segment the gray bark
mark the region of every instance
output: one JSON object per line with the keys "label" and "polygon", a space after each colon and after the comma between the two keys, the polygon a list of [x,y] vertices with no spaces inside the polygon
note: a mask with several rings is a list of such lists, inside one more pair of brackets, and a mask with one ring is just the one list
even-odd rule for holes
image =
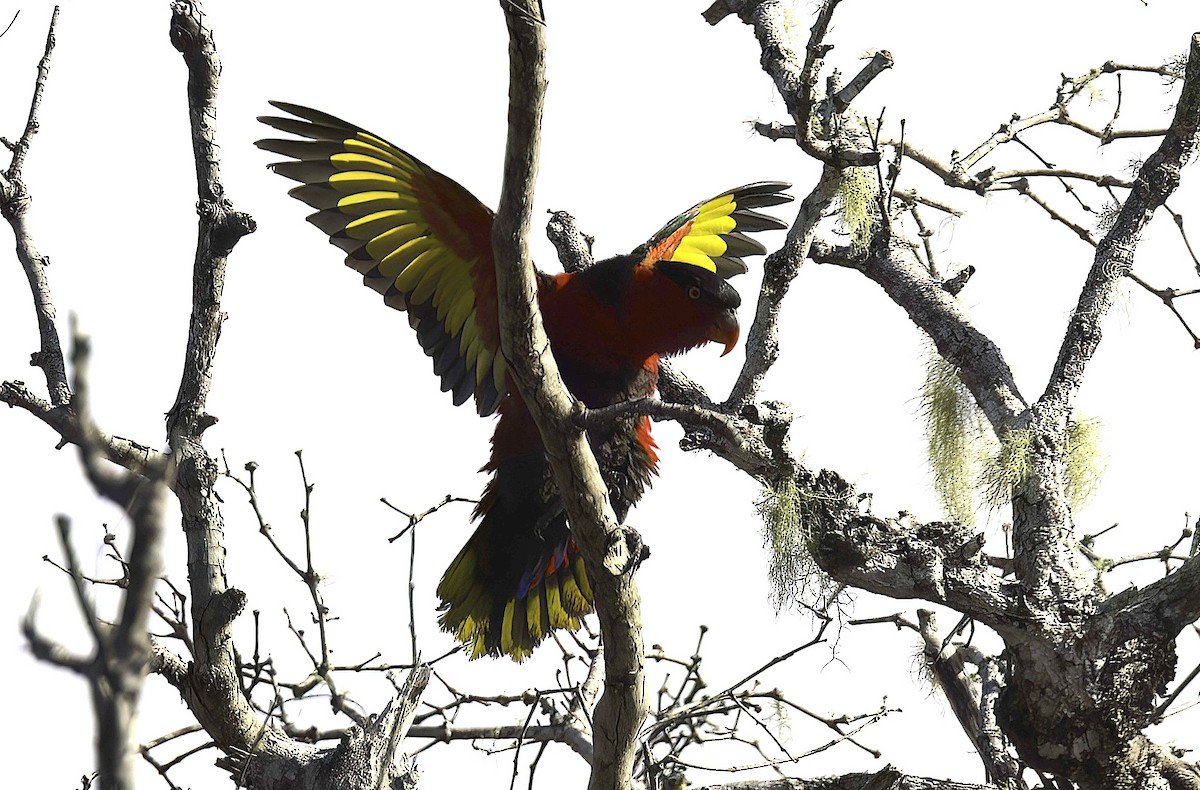
{"label": "gray bark", "polygon": [[[0,401],[28,410],[60,434],[64,443],[79,444],[84,468],[99,491],[130,510],[135,532],[128,559],[129,580],[120,622],[111,630],[96,622],[82,591],[78,597],[97,638],[97,658],[91,661],[74,658],[44,638],[27,621],[26,630],[34,654],[92,677],[98,720],[101,786],[131,787],[132,726],[145,671],[157,672],[177,689],[197,720],[226,755],[219,763],[234,773],[241,786],[284,790],[408,788],[416,784],[412,765],[394,758],[428,680],[427,668],[415,669],[388,708],[361,727],[351,728],[338,746],[325,750],[293,739],[256,717],[242,693],[230,625],[245,607],[246,595],[228,584],[225,571],[224,522],[215,486],[220,470],[201,442],[204,431],[217,420],[205,411],[222,320],[221,300],[228,257],[240,238],[254,230],[254,222],[225,196],[216,141],[216,97],[220,63],[199,2],[178,1],[171,4],[170,40],[183,56],[188,69],[188,105],[198,190],[198,235],[193,274],[192,312],[178,395],[167,416],[168,455],[99,431],[87,414],[83,359],[77,359],[76,391],[67,383],[45,258],[38,253],[25,221],[30,199],[20,173],[44,85],[53,31],[40,69],[29,124],[9,169],[0,176],[0,208],[16,234],[18,259],[28,275],[42,342],[33,362],[44,371],[50,400],[35,395],[22,382],[6,381],[0,388]],[[147,617],[161,562],[161,504],[137,476],[164,481],[179,501],[187,547],[193,653],[190,662],[149,640]],[[111,461],[135,474],[113,473],[102,461]]]}
{"label": "gray bark", "polygon": [[559,375],[537,308],[535,276],[529,251],[529,233],[544,92],[544,18],[539,0],[503,4],[509,31],[510,75],[509,128],[503,188],[493,230],[502,346],[514,380],[539,429],[556,485],[587,565],[604,645],[604,690],[592,715],[593,753],[590,789],[630,788],[640,726],[646,714],[639,594],[630,567],[625,528],[618,524],[585,432],[575,424],[576,408]]}
{"label": "gray bark", "polygon": [[[889,232],[888,226],[865,255],[819,243],[810,246],[812,259],[856,268],[879,285],[935,343],[940,353],[951,362],[1000,437],[1017,428],[1033,434],[1032,474],[1014,493],[1014,575],[1001,577],[980,554],[981,541],[959,525],[882,519],[860,510],[857,492],[834,472],[764,465],[779,474],[793,474],[801,495],[814,559],[836,581],[895,598],[915,598],[945,604],[995,629],[1007,643],[1007,685],[998,699],[997,719],[1024,762],[1046,773],[1069,778],[1083,788],[1196,787],[1200,770],[1147,740],[1141,731],[1151,723],[1155,700],[1175,673],[1175,636],[1200,616],[1199,556],[1148,588],[1107,596],[1098,586],[1094,571],[1081,567],[1071,513],[1065,495],[1066,432],[1075,395],[1102,337],[1101,326],[1120,280],[1128,274],[1143,227],[1179,184],[1181,167],[1195,152],[1200,114],[1200,36],[1193,38],[1176,113],[1157,150],[1145,161],[1113,227],[1099,243],[1045,393],[1032,406],[1022,397],[998,346],[970,324],[949,293],[917,263],[912,243]],[[806,138],[821,104],[812,93],[835,0],[822,5],[804,56],[780,43],[781,5],[771,0],[721,0],[705,13],[711,23],[735,12],[754,29],[763,50],[763,63],[788,102],[801,148],[828,166],[837,157]],[[744,445],[733,447],[710,434],[704,444],[744,469]],[[784,443],[771,440],[773,459],[788,457]],[[707,395],[689,393],[689,402],[706,401]]]}

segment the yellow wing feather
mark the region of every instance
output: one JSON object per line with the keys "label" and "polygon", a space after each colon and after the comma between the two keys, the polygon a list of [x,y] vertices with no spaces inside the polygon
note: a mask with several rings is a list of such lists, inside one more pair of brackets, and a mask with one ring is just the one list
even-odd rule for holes
{"label": "yellow wing feather", "polygon": [[643,255],[643,264],[649,265],[659,261],[672,261],[697,266],[727,278],[747,270],[741,256],[765,253],[765,247],[744,233],[772,229],[785,229],[787,224],[751,209],[776,205],[792,200],[790,196],[782,193],[791,185],[780,182],[759,182],[734,189],[694,206],[671,220],[634,253]]}
{"label": "yellow wing feather", "polygon": [[[409,312],[409,321],[442,380],[442,389],[452,391],[455,404],[474,396],[480,414],[494,412],[508,384],[498,358],[499,332],[495,324],[495,277],[491,246],[492,213],[461,186],[380,137],[330,115],[298,105],[271,102],[288,115],[261,117],[263,123],[296,137],[258,140],[257,146],[288,158],[271,166],[277,173],[302,183],[288,193],[318,210],[308,220],[328,234],[331,242],[346,252],[346,263],[363,275],[364,283],[381,293],[388,305]],[[487,302],[490,326],[481,322],[479,304]],[[464,355],[475,348],[469,363]]]}

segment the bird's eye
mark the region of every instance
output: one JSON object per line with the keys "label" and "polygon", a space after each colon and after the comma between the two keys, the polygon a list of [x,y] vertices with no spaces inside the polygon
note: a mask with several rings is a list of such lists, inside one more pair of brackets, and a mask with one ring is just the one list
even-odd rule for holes
{"label": "bird's eye", "polygon": [[689,298],[693,300],[697,300],[701,297],[702,293],[701,288],[693,284],[688,290],[688,294]]}

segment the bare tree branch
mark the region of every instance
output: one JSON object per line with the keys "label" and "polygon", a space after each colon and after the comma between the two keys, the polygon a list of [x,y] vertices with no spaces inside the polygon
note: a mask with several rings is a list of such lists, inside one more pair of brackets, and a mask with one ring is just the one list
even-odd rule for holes
{"label": "bare tree branch", "polygon": [[817,226],[833,200],[840,175],[836,169],[825,166],[814,189],[802,201],[796,218],[788,231],[785,245],[765,258],[763,281],[758,297],[755,317],[747,334],[746,347],[746,360],[728,399],[721,406],[734,415],[757,398],[762,381],[779,356],[778,321],[783,301],[793,280],[806,259],[816,235]]}
{"label": "bare tree branch", "polygon": [[1157,150],[1146,160],[1116,222],[1099,244],[1094,261],[1071,319],[1048,385],[1039,402],[1041,408],[1054,410],[1064,426],[1088,363],[1099,345],[1101,334],[1100,323],[1115,299],[1117,282],[1132,270],[1133,255],[1145,226],[1158,208],[1162,206],[1179,184],[1181,167],[1195,154],[1197,132],[1200,127],[1200,35],[1192,37],[1188,66],[1173,120]]}
{"label": "bare tree branch", "polygon": [[[16,382],[3,386],[4,400],[24,407],[57,429],[65,439],[79,443],[85,468],[99,489],[130,508],[136,535],[125,566],[128,580],[122,620],[112,632],[97,626],[98,666],[110,691],[96,694],[101,736],[101,775],[115,786],[127,786],[122,774],[133,751],[127,737],[143,674],[148,668],[161,674],[176,688],[217,745],[234,757],[224,763],[256,788],[324,787],[333,775],[345,787],[377,788],[405,776],[408,769],[395,767],[393,756],[428,676],[416,670],[397,698],[403,701],[333,750],[323,751],[294,740],[259,721],[239,683],[240,669],[229,626],[245,605],[245,594],[227,586],[224,573],[223,519],[214,485],[218,476],[217,462],[206,453],[199,438],[214,420],[205,410],[216,344],[223,316],[220,305],[227,256],[239,239],[255,227],[248,215],[234,211],[222,188],[215,137],[215,97],[220,64],[199,3],[182,1],[172,4],[171,40],[184,56],[189,72],[188,96],[199,191],[199,235],[193,279],[193,310],[179,393],[166,421],[174,467],[163,463],[164,457],[129,441],[106,437],[92,425],[86,411],[88,397],[85,374],[76,381],[75,414],[66,408],[70,391],[46,404]],[[193,662],[189,663],[147,639],[146,628],[158,573],[158,534],[141,526],[151,516],[161,522],[161,496],[150,496],[157,488],[114,472],[103,463],[107,457],[144,474],[166,474],[180,502],[189,557]],[[36,651],[66,661],[70,659],[37,635],[29,619],[26,627]],[[80,342],[77,371],[86,374],[86,344]],[[78,661],[70,662],[78,671],[94,672]],[[103,755],[121,755],[120,765]],[[44,290],[45,304],[50,305],[48,285]],[[35,288],[35,304],[44,295]]]}
{"label": "bare tree branch", "polygon": [[[248,216],[233,211],[220,182],[219,155],[215,140],[216,90],[221,67],[199,3],[174,2],[169,37],[188,67],[188,104],[199,197],[198,237],[193,274],[193,306],[179,392],[167,418],[167,433],[178,470],[173,487],[180,502],[187,547],[195,653],[184,697],[199,721],[223,749],[252,750],[262,727],[240,692],[230,626],[245,606],[245,595],[226,583],[223,519],[214,486],[218,475],[216,461],[205,452],[199,438],[214,420],[204,413],[222,315],[220,306],[227,256],[239,238],[254,227]],[[271,730],[259,745],[264,752],[293,752],[293,748]]]}
{"label": "bare tree branch", "polygon": [[94,654],[89,661],[74,657],[37,632],[32,609],[23,628],[36,656],[84,675],[89,682],[97,728],[96,754],[102,788],[133,788],[134,757],[137,753],[134,726],[145,676],[152,663],[148,624],[154,598],[154,588],[161,573],[166,489],[160,479],[169,469],[154,470],[156,476],[147,480],[109,466],[103,459],[104,449],[94,441],[99,435],[93,424],[89,409],[88,363],[89,347],[87,339],[76,333],[73,344],[75,404],[84,435],[80,447],[81,462],[96,491],[128,512],[132,526],[130,557],[125,569],[120,618],[115,624],[102,621],[95,608],[70,536],[70,522],[64,515],[57,518],[58,533],[79,609],[92,636]]}
{"label": "bare tree branch", "polygon": [[[42,368],[53,405],[59,408],[69,403],[70,395],[61,345],[55,321],[56,315],[45,270],[50,260],[38,251],[27,224],[27,214],[31,198],[23,179],[23,164],[38,126],[38,115],[48,77],[51,56],[55,45],[55,33],[59,12],[57,5],[52,15],[43,56],[39,64],[26,126],[19,140],[11,146],[12,158],[9,167],[0,174],[0,212],[12,227],[16,241],[16,252],[30,285],[41,343],[40,350],[32,356],[31,364]],[[4,392],[13,384],[5,381]],[[3,401],[12,404],[6,396]]]}
{"label": "bare tree branch", "polygon": [[437,726],[417,726],[409,729],[409,737],[427,739],[447,743],[454,740],[511,740],[536,743],[558,742],[567,745],[590,765],[594,764],[593,746],[586,733],[566,722],[552,725],[504,725],[482,726],[451,725]]}
{"label": "bare tree branch", "polygon": [[[85,437],[73,411],[71,390],[67,378],[65,361],[56,322],[56,312],[46,271],[51,259],[39,252],[27,222],[31,194],[23,179],[24,161],[39,126],[38,114],[48,78],[50,61],[56,38],[55,33],[59,12],[57,5],[52,16],[43,56],[40,62],[25,130],[17,143],[7,145],[14,154],[9,167],[0,174],[0,213],[8,221],[14,232],[17,257],[28,279],[40,338],[40,349],[31,356],[31,364],[42,369],[46,379],[49,401],[33,394],[21,380],[0,382],[0,402],[26,410],[56,430],[64,443],[83,444]],[[164,460],[161,454],[126,439],[100,434],[87,440],[100,446],[108,459],[135,472],[162,467]]]}
{"label": "bare tree branch", "polygon": [[[82,445],[85,440],[83,428],[79,423],[73,407],[67,405],[57,406],[33,394],[23,382],[15,381],[0,382],[0,402],[25,410],[57,432],[61,438],[59,446],[69,444]],[[132,440],[100,432],[92,441],[102,448],[106,459],[139,475],[147,470],[164,467],[166,458],[165,454]],[[68,387],[68,401],[70,396]]]}
{"label": "bare tree branch", "polygon": [[[1178,164],[1191,154],[1197,129],[1195,120],[1179,121],[1146,165],[1125,206],[1134,221],[1113,229],[1125,245],[1106,244],[1103,256],[1117,265],[1103,267],[1099,253],[1090,278],[1104,281],[1103,287],[1087,286],[1063,345],[1061,371],[1033,409],[1021,397],[998,347],[968,324],[948,292],[895,229],[880,235],[865,252],[814,242],[809,257],[861,270],[878,283],[937,344],[941,354],[952,361],[999,436],[1026,429],[1032,438],[1029,476],[1014,490],[1015,582],[1000,578],[980,551],[982,539],[955,525],[877,518],[857,508],[860,498],[837,474],[796,468],[791,496],[806,542],[818,564],[838,582],[896,597],[915,597],[947,604],[995,628],[1006,641],[1010,665],[1006,689],[997,696],[997,721],[1030,766],[1097,788],[1170,777],[1171,787],[1190,787],[1194,770],[1139,734],[1153,713],[1154,686],[1173,676],[1174,638],[1184,618],[1195,618],[1191,559],[1144,596],[1136,591],[1117,596],[1103,608],[1121,616],[1092,616],[1101,600],[1090,576],[1079,568],[1063,474],[1066,452],[1063,439],[1077,382],[1099,338],[1097,323],[1108,307],[1111,286],[1128,271],[1138,229],[1178,183]],[[968,172],[985,155],[1033,124],[1070,119],[1064,105],[1105,68],[1077,80],[1064,78],[1056,111],[1013,120],[967,156],[946,165],[901,141],[885,140],[953,186],[985,193],[996,171]],[[800,72],[799,56],[792,52],[790,64],[774,64],[782,49],[763,36],[757,26],[775,3],[725,0],[709,10],[710,21],[735,11],[759,33],[765,68],[784,74]],[[1089,241],[1092,235],[1029,190],[1030,173],[994,186],[1023,189],[1052,217]],[[1084,655],[1116,656],[1097,677],[1074,670]],[[1195,90],[1186,77],[1176,119],[1195,116]],[[1126,718],[1109,716],[1112,695],[1120,696]],[[705,445],[724,457],[731,455],[718,436]],[[831,2],[819,10],[817,27],[827,25]],[[812,120],[794,115],[798,137]],[[689,392],[689,402],[703,403],[708,397],[699,391]],[[1110,191],[1118,185],[1099,175],[1093,180]],[[806,63],[824,55],[824,49],[812,50],[812,38]],[[777,432],[768,444],[783,446]],[[1111,125],[1104,138],[1116,139]],[[826,164],[831,160],[805,149]]]}
{"label": "bare tree branch", "polygon": [[[981,785],[926,778],[900,774],[889,766],[878,774],[856,773],[821,778],[805,779],[786,777],[774,779],[733,782],[724,782],[718,785],[700,787],[695,790],[790,790],[993,790],[994,785]],[[884,778],[883,783],[871,784],[876,777]]]}
{"label": "bare tree branch", "polygon": [[733,13],[753,27],[763,53],[761,62],[764,70],[771,76],[796,125],[796,141],[807,155],[831,165],[836,153],[828,141],[820,139],[814,132],[811,123],[816,105],[821,100],[817,86],[825,55],[832,47],[824,42],[831,20],[840,0],[827,0],[820,5],[803,58],[792,47],[790,11],[784,4],[759,0],[719,0],[702,14],[709,24],[714,25]]}
{"label": "bare tree branch", "polygon": [[502,347],[522,397],[539,428],[545,450],[573,532],[586,561],[605,647],[605,689],[594,714],[594,759],[590,788],[629,788],[638,728],[645,715],[639,597],[629,570],[633,562],[624,532],[618,525],[584,431],[573,426],[574,408],[553,360],[536,305],[536,287],[528,243],[545,84],[543,22],[540,1],[530,0],[519,3],[503,3],[510,39],[510,108],[504,179],[493,235],[496,257]]}
{"label": "bare tree branch", "polygon": [[912,246],[898,239],[862,258],[849,249],[821,243],[815,245],[810,255],[817,262],[853,266],[882,287],[890,298],[907,312],[911,320],[929,335],[943,357],[952,362],[961,373],[962,379],[999,435],[1018,424],[1027,408],[1010,369],[999,347],[973,325],[956,300],[920,263]]}
{"label": "bare tree branch", "polygon": [[[1016,759],[1007,740],[999,728],[994,726],[994,712],[988,708],[995,703],[994,694],[990,699],[983,690],[982,675],[986,668],[987,660],[977,650],[951,643],[948,636],[944,641],[938,633],[935,614],[931,610],[918,609],[919,629],[924,645],[924,654],[937,686],[943,692],[960,724],[982,760],[988,779],[1004,790],[1027,790],[1021,775],[1023,767]],[[974,676],[966,670],[966,663],[980,664],[980,675]]]}

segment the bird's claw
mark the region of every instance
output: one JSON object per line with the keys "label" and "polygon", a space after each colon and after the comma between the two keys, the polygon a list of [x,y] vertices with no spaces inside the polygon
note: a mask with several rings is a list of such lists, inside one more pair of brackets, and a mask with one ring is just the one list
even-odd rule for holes
{"label": "bird's claw", "polygon": [[604,563],[606,569],[615,576],[632,574],[650,555],[650,549],[636,530],[626,525],[620,525],[610,535]]}

